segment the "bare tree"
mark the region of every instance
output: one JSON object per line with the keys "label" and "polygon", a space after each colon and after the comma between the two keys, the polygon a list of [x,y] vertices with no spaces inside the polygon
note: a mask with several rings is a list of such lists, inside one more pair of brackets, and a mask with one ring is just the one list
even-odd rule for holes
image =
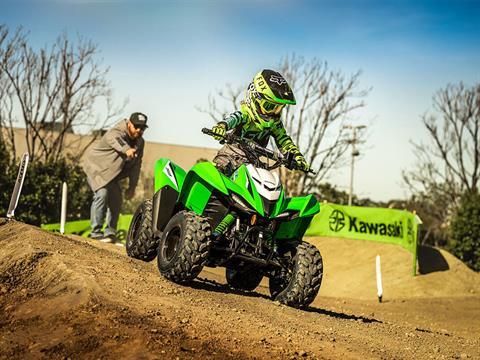
{"label": "bare tree", "polygon": [[457,84],[449,84],[444,89],[440,89],[433,97],[433,113],[423,115],[422,120],[428,135],[428,143],[416,143],[412,142],[417,160],[413,170],[403,171],[403,180],[415,198],[420,200],[428,205],[430,216],[433,220],[426,223],[426,235],[437,232],[446,227],[449,217],[457,208],[462,193],[478,193],[480,172],[480,83],[469,88],[461,82]]}
{"label": "bare tree", "polygon": [[[282,59],[279,64],[278,71],[284,75],[294,91],[298,105],[286,107],[282,116],[283,121],[287,131],[304,155],[306,159],[316,171],[315,175],[306,175],[300,172],[293,172],[282,168],[281,175],[289,196],[313,192],[321,181],[327,178],[331,171],[345,165],[345,154],[348,148],[347,138],[343,126],[348,117],[355,110],[365,106],[363,98],[367,96],[371,89],[359,89],[359,79],[361,72],[359,71],[350,76],[346,76],[339,71],[330,70],[327,63],[316,59],[309,61],[291,54]],[[218,90],[215,97],[210,96],[208,110],[200,110],[209,114],[216,121],[220,121],[227,112],[217,105],[216,98],[226,100],[232,107],[230,111],[237,106],[243,90],[247,85],[235,89],[229,85],[226,90]]]}
{"label": "bare tree", "polygon": [[[4,70],[3,72],[0,66],[0,137],[15,159],[16,156],[16,150],[14,138],[14,117],[13,113],[14,107],[14,93],[12,85]],[[8,30],[5,26],[0,24],[0,61],[2,61],[14,51],[12,48],[18,47],[18,43],[22,42],[24,37],[24,36],[19,28],[9,39],[9,34]]]}
{"label": "bare tree", "polygon": [[[13,127],[14,123],[23,123],[27,149],[32,159],[55,160],[64,155],[64,151],[74,147],[72,154],[79,157],[90,144],[79,144],[67,139],[67,134],[74,130],[85,133],[89,132],[93,129],[104,127],[123,107],[113,108],[112,103],[112,92],[106,78],[109,68],[103,67],[95,58],[98,53],[98,46],[81,38],[74,44],[68,38],[66,34],[61,35],[53,46],[35,50],[29,46],[27,34],[20,28],[11,37],[6,26],[0,25],[0,96],[3,111],[0,115],[2,125],[9,129],[11,147],[14,149]],[[103,101],[106,110],[102,119],[94,115]]]}
{"label": "bare tree", "polygon": [[299,147],[307,160],[316,171],[316,175],[310,176],[297,172],[293,174],[282,168],[283,177],[286,181],[290,196],[316,191],[317,185],[328,176],[331,171],[346,165],[344,156],[348,148],[348,140],[344,128],[346,119],[355,110],[365,106],[363,99],[368,95],[370,89],[359,89],[360,70],[350,76],[346,76],[340,71],[329,70],[328,64],[315,58],[308,62],[303,58],[292,55],[286,57],[281,61],[280,72],[290,80],[297,100],[297,107],[287,107],[285,117],[285,126],[294,141]]}
{"label": "bare tree", "polygon": [[16,149],[14,140],[13,123],[13,95],[11,87],[5,79],[2,79],[2,74],[0,71],[0,139],[6,147],[11,153],[13,158],[17,157],[16,156]]}
{"label": "bare tree", "polygon": [[422,191],[428,192],[434,189],[441,190],[452,203],[456,203],[463,192],[477,193],[479,189],[480,167],[480,84],[468,87],[461,83],[454,85],[450,84],[445,88],[438,91],[433,98],[433,105],[435,114],[426,114],[422,117],[422,121],[427,131],[429,139],[428,143],[413,143],[417,160],[417,164],[414,170],[404,172],[404,179],[413,193]]}
{"label": "bare tree", "polygon": [[[217,122],[224,118],[236,108],[239,104],[241,100],[246,87],[245,85],[234,87],[230,84],[226,84],[225,89],[217,89],[214,95],[209,94],[208,100],[208,104],[207,108],[197,107],[195,108],[199,111],[208,114],[213,121]],[[221,105],[220,105],[218,100],[220,100]]]}

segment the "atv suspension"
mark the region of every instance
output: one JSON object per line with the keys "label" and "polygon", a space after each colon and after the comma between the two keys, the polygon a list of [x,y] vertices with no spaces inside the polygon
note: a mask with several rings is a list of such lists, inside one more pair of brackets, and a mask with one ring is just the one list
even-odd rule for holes
{"label": "atv suspension", "polygon": [[235,219],[233,215],[228,213],[216,227],[214,231],[213,235],[217,237],[221,235],[226,232],[231,225],[234,221]]}
{"label": "atv suspension", "polygon": [[[213,250],[215,250],[227,253],[227,257],[217,265],[223,266],[234,258],[263,266],[267,266],[272,265],[278,268],[280,265],[272,260],[272,258],[275,253],[276,247],[274,243],[273,234],[270,230],[260,226],[253,226],[245,229],[245,225],[240,227],[238,223],[235,228],[227,238],[230,239],[230,244],[227,248],[213,245]],[[229,223],[229,227],[233,222],[234,218],[233,215]],[[242,233],[242,227],[246,230]],[[263,251],[268,248],[267,252]]]}

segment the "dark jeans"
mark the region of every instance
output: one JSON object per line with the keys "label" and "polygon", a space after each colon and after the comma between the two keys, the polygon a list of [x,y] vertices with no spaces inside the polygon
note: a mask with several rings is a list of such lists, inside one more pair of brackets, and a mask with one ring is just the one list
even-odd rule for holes
{"label": "dark jeans", "polygon": [[102,235],[102,230],[106,215],[106,221],[105,236],[116,235],[116,230],[120,211],[122,202],[122,193],[119,181],[114,180],[107,184],[106,186],[95,191],[91,207],[91,229],[92,227],[91,235],[93,237]]}

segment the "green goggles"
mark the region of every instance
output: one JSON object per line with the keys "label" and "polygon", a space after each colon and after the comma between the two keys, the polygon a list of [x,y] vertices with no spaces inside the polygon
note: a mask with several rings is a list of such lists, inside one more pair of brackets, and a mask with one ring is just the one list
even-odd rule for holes
{"label": "green goggles", "polygon": [[263,114],[271,115],[273,114],[277,115],[280,114],[285,105],[285,104],[272,103],[272,102],[264,98],[260,98],[262,99],[255,99],[257,110],[258,110]]}

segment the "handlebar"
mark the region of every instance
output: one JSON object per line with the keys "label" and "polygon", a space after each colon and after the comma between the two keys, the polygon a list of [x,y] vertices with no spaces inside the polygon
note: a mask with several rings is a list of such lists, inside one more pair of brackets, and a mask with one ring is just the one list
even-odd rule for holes
{"label": "handlebar", "polygon": [[202,133],[209,135],[213,135],[213,131],[210,131],[212,130],[207,128],[203,128],[201,129]]}
{"label": "handlebar", "polygon": [[[293,154],[289,152],[286,156],[278,155],[272,151],[265,148],[257,144],[253,140],[244,139],[234,135],[235,134],[231,133],[225,136],[220,142],[222,144],[226,143],[229,144],[238,144],[242,146],[247,146],[253,149],[257,153],[261,155],[265,156],[270,159],[277,161],[278,165],[282,164],[289,169],[293,170],[297,170],[304,171],[297,168],[293,158]],[[211,129],[206,128],[202,128],[202,133],[207,134],[205,135],[220,137],[219,135],[214,133]],[[309,169],[306,173],[316,174],[313,170]]]}
{"label": "handlebar", "polygon": [[[257,144],[251,140],[241,138],[232,134],[227,134],[221,141],[221,143],[234,144],[240,144],[247,145],[252,148],[256,151],[274,160],[278,160],[278,156],[274,152],[263,147]],[[219,135],[214,133],[213,131],[207,128],[202,128],[203,133],[211,136],[215,136],[219,137]]]}

